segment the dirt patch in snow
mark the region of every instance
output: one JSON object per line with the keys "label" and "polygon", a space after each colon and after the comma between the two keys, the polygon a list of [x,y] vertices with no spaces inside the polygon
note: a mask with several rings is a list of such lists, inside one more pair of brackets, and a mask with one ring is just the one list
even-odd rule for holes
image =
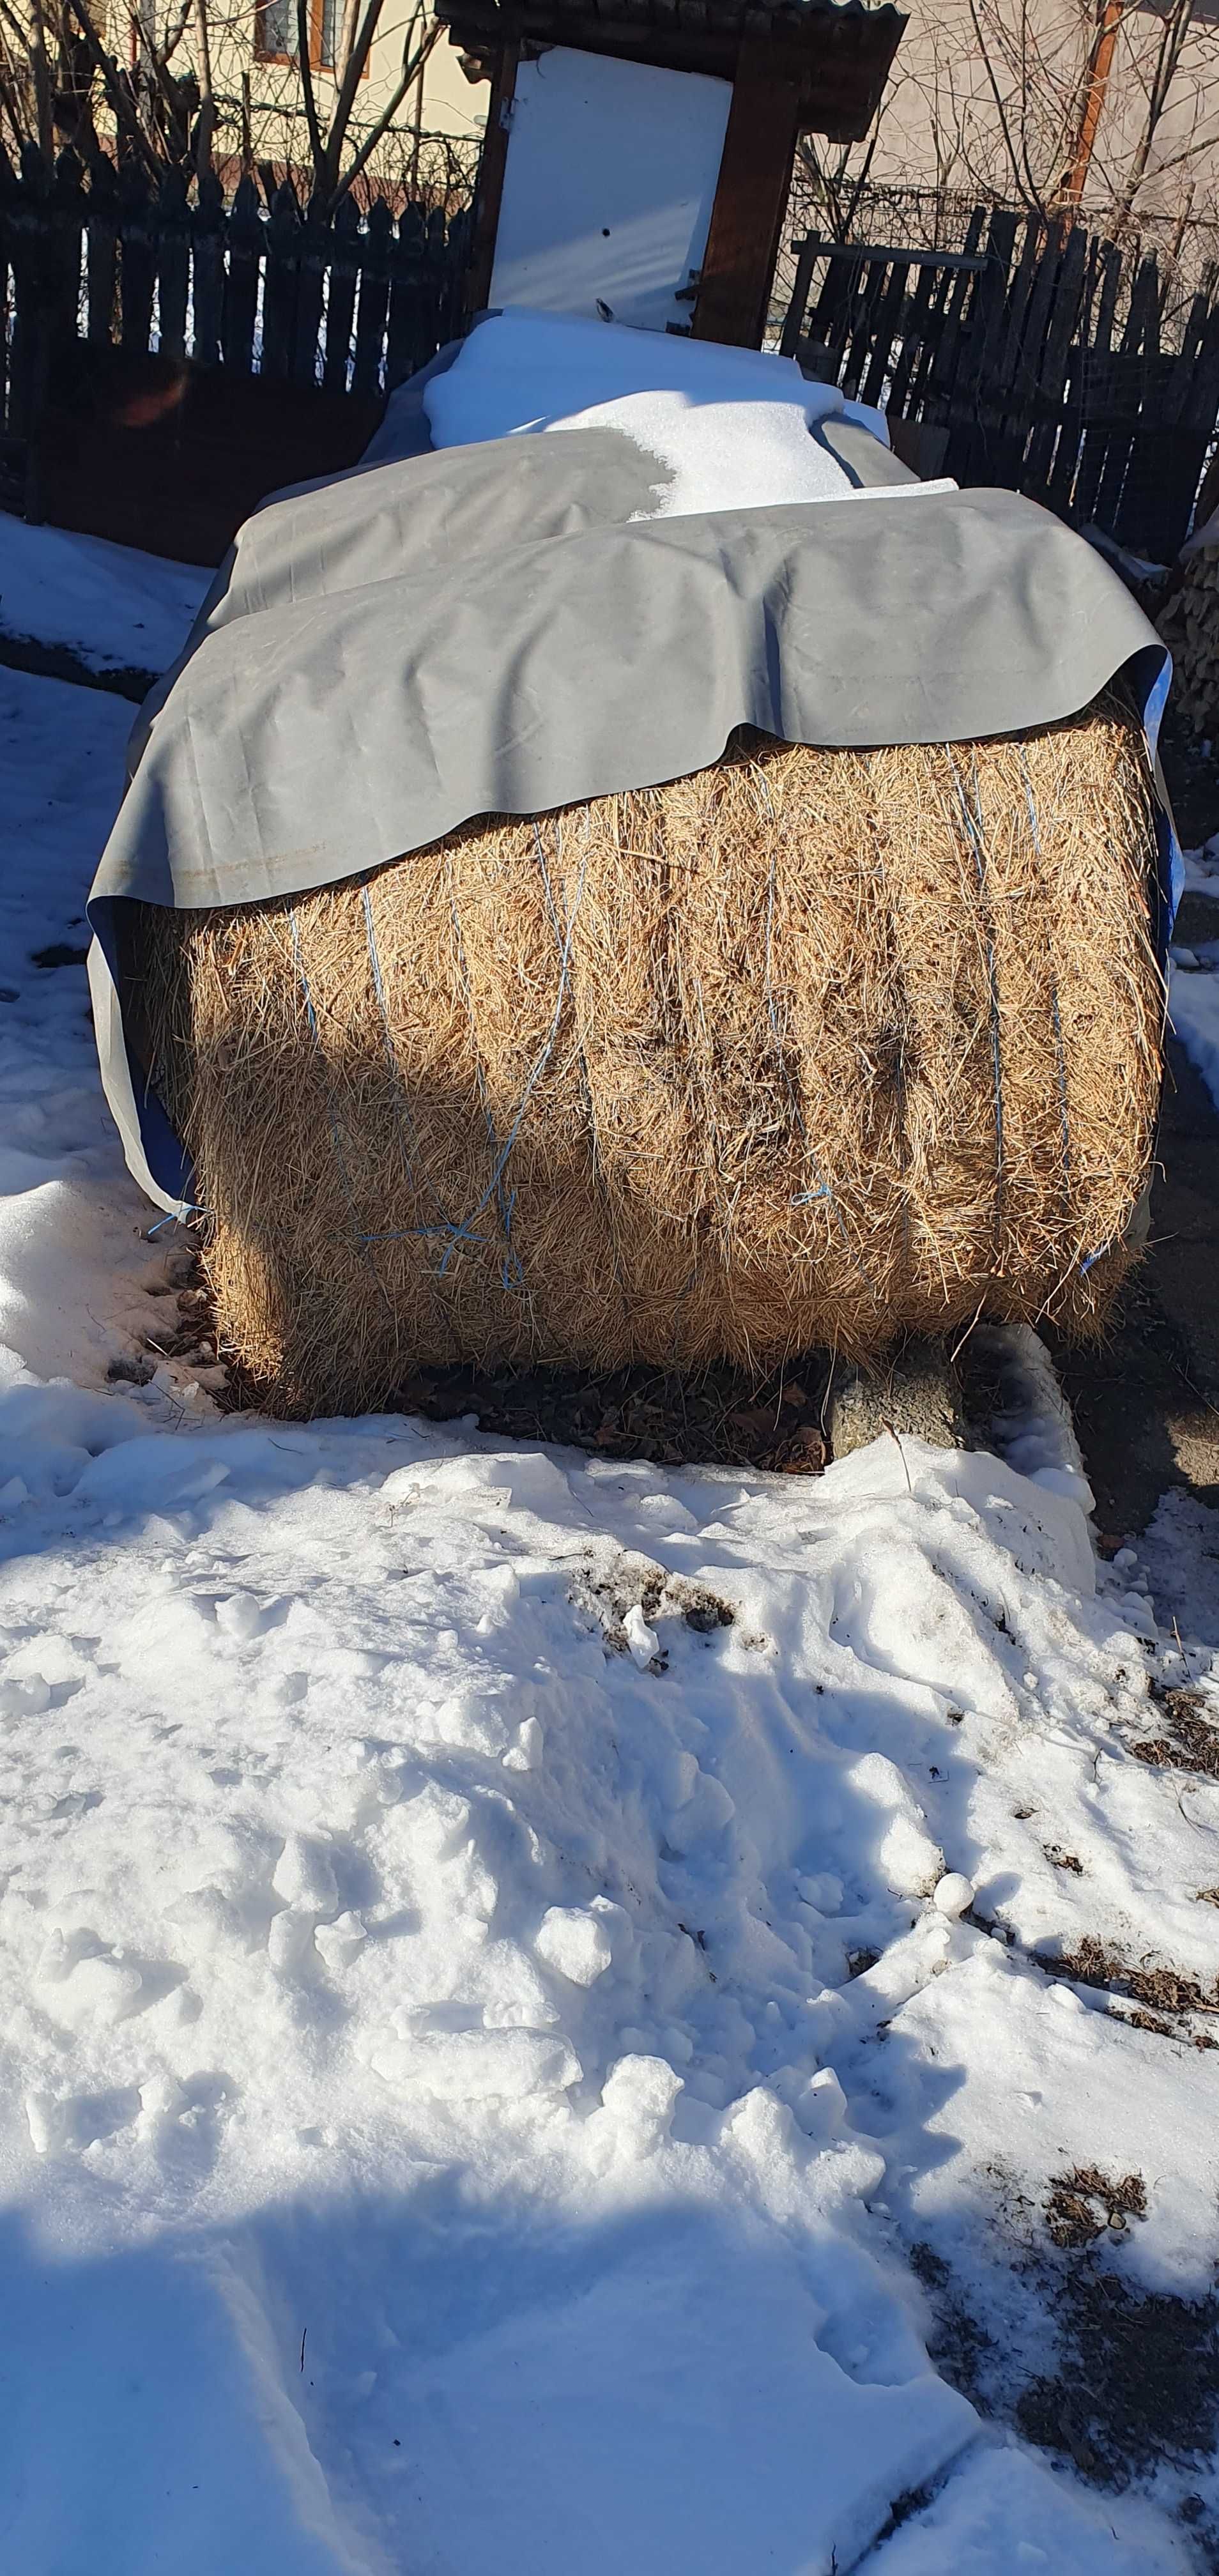
{"label": "dirt patch in snow", "polygon": [[1219,1731],[1199,1713],[1206,1704],[1199,1693],[1182,1689],[1162,1691],[1151,1685],[1151,1695],[1158,1704],[1165,1732],[1131,1744],[1129,1749],[1136,1759],[1152,1765],[1171,1767],[1219,1780]]}
{"label": "dirt patch in snow", "polygon": [[1190,2301],[1165,2293],[1139,2294],[1095,2252],[1085,2252],[1082,2260],[1063,2272],[1053,2305],[1061,2358],[1055,2372],[1032,2380],[1019,2394],[1013,2414],[1018,2429],[1037,2446],[1065,2454],[1086,2477],[1118,2489],[1164,2463],[1182,2467],[1213,2450],[1219,2421],[1219,2297]]}
{"label": "dirt patch in snow", "polygon": [[1026,2287],[1035,2292],[1053,2342],[1053,2368],[1030,2374],[977,2318],[961,2280],[934,2246],[921,2241],[910,2247],[910,2263],[925,2291],[934,2317],[928,2347],[937,2366],[987,2417],[1010,2424],[1036,2447],[1062,2456],[1092,2484],[1115,2492],[1166,2468],[1186,2488],[1177,2513],[1207,2552],[1203,2564],[1219,2569],[1219,2530],[1188,2483],[1212,2454],[1219,2426],[1219,2295],[1190,2301],[1167,2293],[1140,2293],[1112,2265],[1109,2251],[1146,2212],[1145,2188],[1140,2175],[1108,2176],[1093,2168],[1076,2168],[1052,2185],[1041,2215],[1051,2246],[1026,2249],[1017,2265]]}
{"label": "dirt patch in snow", "polygon": [[1146,2187],[1141,2176],[1134,2172],[1113,2179],[1094,2167],[1076,2167],[1052,2183],[1046,2204],[1046,2224],[1054,2243],[1063,2249],[1080,2248],[1100,2237],[1106,2228],[1122,2231],[1131,2217],[1145,2218],[1147,2209]]}
{"label": "dirt patch in snow", "polygon": [[[1198,1980],[1168,1966],[1131,1966],[1119,1954],[1093,1935],[1084,1935],[1073,1949],[1050,1954],[1037,1951],[1030,1954],[1047,1975],[1111,1994],[1127,1997],[1158,2015],[1180,2016],[1192,2013],[1219,2014],[1219,1980],[1208,1990]],[[1216,2044],[1207,2037],[1200,2044]]]}

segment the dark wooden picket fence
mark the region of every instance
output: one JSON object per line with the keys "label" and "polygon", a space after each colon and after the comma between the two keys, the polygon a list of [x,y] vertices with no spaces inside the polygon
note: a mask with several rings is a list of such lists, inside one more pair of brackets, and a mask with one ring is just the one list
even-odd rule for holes
{"label": "dark wooden picket fence", "polygon": [[[470,221],[467,204],[344,200],[330,213],[284,182],[265,199],[246,178],[226,204],[218,179],[170,176],[153,191],[138,167],[99,159],[87,173],[70,152],[51,166],[30,150],[16,173],[0,154],[0,497],[35,516],[200,561],[215,561],[237,524],[271,489],[353,464],[376,426],[386,394],[460,329]],[[839,243],[814,232],[797,243],[781,345],[809,368],[920,431],[920,468],[1025,490],[1078,526],[1095,525],[1138,553],[1168,561],[1186,534],[1219,414],[1219,266],[1202,269],[1186,294],[1177,267],[1142,249],[978,205],[964,222],[952,252],[887,240]]]}
{"label": "dark wooden picket fence", "polygon": [[1172,271],[1162,275],[1156,254],[995,209],[974,208],[960,252],[916,251],[889,243],[832,243],[813,233],[796,246],[795,282],[780,345],[826,379],[902,419],[942,432],[940,469],[964,484],[1014,485],[1078,526],[1094,525],[1141,555],[1170,561],[1185,536],[1219,413],[1219,268],[1208,268],[1189,296],[1176,296]]}
{"label": "dark wooden picket fence", "polygon": [[235,526],[267,489],[354,461],[375,425],[385,394],[421,365],[458,326],[469,222],[465,208],[375,200],[363,210],[347,195],[331,214],[284,181],[266,204],[247,177],[227,205],[212,173],[191,187],[174,172],[154,191],[138,166],[98,160],[87,173],[70,152],[50,167],[31,149],[18,173],[0,157],[0,474],[7,471],[7,499],[31,514],[212,561]]}

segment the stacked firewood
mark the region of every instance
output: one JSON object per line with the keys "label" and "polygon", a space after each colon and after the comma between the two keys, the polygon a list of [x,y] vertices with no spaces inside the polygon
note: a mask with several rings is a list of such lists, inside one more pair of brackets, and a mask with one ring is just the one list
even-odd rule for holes
{"label": "stacked firewood", "polygon": [[1219,739],[1219,543],[1201,547],[1187,557],[1179,583],[1157,618],[1158,630],[1172,654],[1174,667],[1173,702],[1179,714],[1197,736]]}

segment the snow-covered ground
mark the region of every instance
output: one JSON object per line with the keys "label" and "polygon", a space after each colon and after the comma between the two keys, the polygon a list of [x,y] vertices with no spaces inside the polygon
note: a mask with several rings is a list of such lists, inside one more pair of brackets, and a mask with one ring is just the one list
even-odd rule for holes
{"label": "snow-covered ground", "polygon": [[211,575],[195,566],[175,563],[80,534],[49,528],[31,528],[6,515],[0,518],[0,643],[6,636],[68,647],[88,668],[100,673],[128,669],[159,673],[174,659],[208,588]]}
{"label": "snow-covered ground", "polygon": [[95,692],[0,671],[0,1344],[0,2191],[3,2195],[0,2564],[31,2576],[621,2576],[841,2576],[863,2564],[880,2576],[1162,2576],[1218,2563],[1214,2270],[1219,2251],[1219,1782],[1214,1775],[1219,1517],[1175,1496],[1136,1551],[1095,1564],[1080,1481],[1053,1417],[1010,1425],[1006,1462],[886,1439],[811,1480],[651,1470],[394,1418],[292,1427],[222,1416],[181,1362],[139,1387],[107,1379],[173,1307],[173,1229],[152,1241],[99,1101],[81,965],[30,960],[83,942],[82,904],[119,779],[126,710]]}

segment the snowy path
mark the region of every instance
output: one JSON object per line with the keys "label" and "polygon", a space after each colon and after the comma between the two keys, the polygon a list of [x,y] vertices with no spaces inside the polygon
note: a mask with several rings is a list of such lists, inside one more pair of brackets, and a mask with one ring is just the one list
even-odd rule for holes
{"label": "snowy path", "polygon": [[[1097,1570],[1073,1477],[884,1441],[812,1481],[628,1467],[396,1419],[292,1428],[219,1420],[204,1397],[106,1385],[165,1281],[99,1106],[79,967],[35,968],[30,951],[73,939],[118,766],[125,711],[99,695],[0,672],[5,856],[0,908],[0,1328],[0,1993],[5,2405],[0,2410],[0,2560],[30,2576],[492,2576],[729,2576],[1049,2572],[1134,2576],[1217,2564],[1212,2282],[1219,2249],[1219,1781],[1212,1774],[1210,1650],[1160,1635],[1134,1558]],[[1146,1558],[1183,1631],[1219,1635],[1195,1582],[1211,1527],[1165,1509]],[[1131,2322],[1180,2359],[1158,2427],[1122,2377]]]}

